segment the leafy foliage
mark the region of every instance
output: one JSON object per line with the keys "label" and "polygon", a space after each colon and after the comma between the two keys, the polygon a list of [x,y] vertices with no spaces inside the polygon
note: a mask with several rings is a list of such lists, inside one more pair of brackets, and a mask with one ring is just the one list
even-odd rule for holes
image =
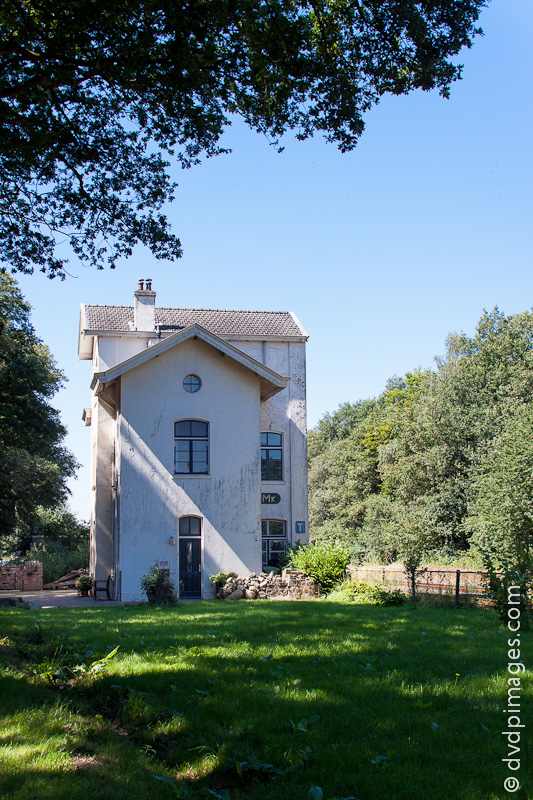
{"label": "leafy foliage", "polygon": [[76,462],[72,455],[62,444],[66,431],[60,421],[58,411],[51,406],[49,401],[63,383],[64,377],[53,360],[48,349],[36,335],[30,321],[30,306],[25,302],[15,281],[10,275],[0,272],[0,552],[4,555],[29,545],[33,526],[37,524],[38,507],[54,508],[62,505],[67,494],[65,479],[75,472]]}
{"label": "leafy foliage", "polygon": [[76,589],[81,590],[89,590],[93,588],[94,582],[90,575],[83,574],[78,577],[76,581]]}
{"label": "leafy foliage", "polygon": [[[488,559],[485,565],[487,569],[485,591],[494,603],[496,612],[505,623],[513,622],[515,631],[530,627],[532,612],[531,594],[533,582],[531,572],[522,572],[507,559],[500,557],[500,568],[498,569],[494,566],[494,562]],[[516,613],[511,614],[511,610]]]}
{"label": "leafy foliage", "polygon": [[508,318],[497,309],[482,315],[474,337],[454,333],[447,338],[445,356],[436,360],[436,371],[415,370],[401,379],[393,378],[379,398],[341,406],[335,414],[325,416],[312,434],[310,450],[310,500],[312,535],[321,538],[329,531],[336,535],[339,528],[348,530],[362,556],[386,562],[402,559],[412,581],[423,559],[437,556],[448,558],[471,549],[485,553],[487,564],[497,570],[504,555],[523,575],[531,571],[532,524],[533,420],[530,404],[533,391],[533,313],[525,312]]}
{"label": "leafy foliage", "polygon": [[161,569],[156,562],[149,568],[148,572],[141,577],[140,582],[140,588],[148,595],[155,595],[158,602],[172,604],[177,600],[176,588],[170,577],[168,569]]}
{"label": "leafy foliage", "polygon": [[237,573],[233,572],[225,573],[221,572],[214,574],[210,575],[209,578],[210,582],[214,585],[218,585],[222,586],[231,578],[237,578]]}
{"label": "leafy foliage", "polygon": [[472,489],[472,499],[468,521],[473,531],[472,542],[481,553],[488,575],[487,591],[496,603],[499,614],[504,620],[508,619],[510,586],[518,587],[519,605],[525,625],[531,606],[530,597],[533,583],[533,411],[529,405],[524,405],[505,421],[502,432],[488,446],[477,468]]}
{"label": "leafy foliage", "polygon": [[56,542],[45,543],[41,542],[32,545],[26,554],[23,560],[37,561],[41,562],[43,567],[43,583],[46,584],[54,581],[74,570],[89,567],[89,542],[87,537],[86,541],[73,547],[64,546]]}
{"label": "leafy foliage", "polygon": [[318,540],[292,550],[290,554],[290,566],[302,571],[319,583],[323,591],[327,592],[344,577],[345,571],[350,559],[350,552],[340,541],[333,539],[328,540]]}
{"label": "leafy foliage", "polygon": [[487,562],[496,569],[502,568],[508,563],[514,564],[521,573],[533,572],[533,412],[530,406],[524,406],[505,422],[502,433],[492,441],[481,459],[473,481],[471,511],[468,522],[473,531],[472,540],[484,555]]}
{"label": "leafy foliage", "polygon": [[161,211],[165,202],[173,199],[175,186],[168,174],[169,159],[188,167],[223,151],[218,141],[235,115],[277,144],[284,132],[294,130],[299,140],[320,132],[345,151],[354,147],[364,128],[363,115],[386,94],[404,94],[414,89],[438,89],[445,97],[462,70],[453,57],[479,33],[476,22],[484,0],[450,0],[314,3],[281,0],[225,3],[203,0],[181,3],[129,0],[111,6],[101,0],[39,0],[30,4],[7,0],[0,11],[0,119],[2,130],[0,221],[0,257],[16,271],[31,272],[36,267],[51,276],[64,276],[66,260],[56,248],[66,238],[79,259],[100,268],[130,254],[137,241],[149,247],[156,258],[177,258],[182,248]]}
{"label": "leafy foliage", "polygon": [[399,589],[391,590],[379,584],[374,584],[361,580],[347,580],[335,588],[328,596],[328,601],[343,602],[352,602],[364,604],[392,606],[405,604],[407,598]]}

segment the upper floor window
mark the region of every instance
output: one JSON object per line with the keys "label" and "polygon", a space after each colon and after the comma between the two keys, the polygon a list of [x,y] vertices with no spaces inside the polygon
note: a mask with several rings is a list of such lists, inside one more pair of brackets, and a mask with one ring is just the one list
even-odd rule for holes
{"label": "upper floor window", "polygon": [[202,383],[200,377],[194,374],[190,374],[185,377],[183,381],[183,385],[185,390],[190,393],[194,393],[198,391],[201,387]]}
{"label": "upper floor window", "polygon": [[261,435],[261,481],[276,480],[282,480],[283,476],[282,453],[282,435],[278,433],[264,432]]}
{"label": "upper floor window", "polygon": [[197,420],[181,420],[174,423],[175,451],[175,463],[174,470],[175,474],[209,474],[209,423]]}

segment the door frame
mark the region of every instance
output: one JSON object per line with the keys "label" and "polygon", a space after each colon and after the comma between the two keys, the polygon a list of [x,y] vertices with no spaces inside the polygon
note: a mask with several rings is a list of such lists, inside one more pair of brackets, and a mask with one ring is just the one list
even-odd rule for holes
{"label": "door frame", "polygon": [[[178,518],[178,534],[177,538],[178,542],[177,552],[178,568],[178,597],[185,599],[203,599],[203,563],[204,559],[203,546],[203,517],[192,514],[186,514]],[[197,594],[184,596],[181,586],[182,581],[181,556],[181,542],[188,541],[199,542],[200,549],[199,558],[199,593]],[[186,519],[194,519],[199,521],[200,527],[200,531],[199,535],[192,535],[183,534],[180,536],[181,521]]]}

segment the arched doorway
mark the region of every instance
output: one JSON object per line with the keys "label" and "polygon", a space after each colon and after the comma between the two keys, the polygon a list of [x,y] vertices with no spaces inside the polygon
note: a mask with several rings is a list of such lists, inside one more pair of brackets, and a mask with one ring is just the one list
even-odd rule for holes
{"label": "arched doorway", "polygon": [[179,572],[180,598],[201,598],[201,542],[202,526],[200,517],[187,516],[179,519]]}

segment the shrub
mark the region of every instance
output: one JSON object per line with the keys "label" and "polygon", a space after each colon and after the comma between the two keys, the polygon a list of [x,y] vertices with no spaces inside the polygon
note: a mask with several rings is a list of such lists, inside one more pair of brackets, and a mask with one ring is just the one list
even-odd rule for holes
{"label": "shrub", "polygon": [[307,545],[296,548],[290,551],[289,564],[294,568],[302,571],[320,585],[323,591],[328,592],[344,577],[346,568],[350,560],[350,552],[342,543],[335,539],[324,539],[315,541]]}
{"label": "shrub", "polygon": [[158,602],[168,603],[173,604],[177,599],[176,587],[170,578],[169,570],[164,569],[160,569],[156,562],[149,568],[148,572],[141,577],[140,582],[140,588],[148,595],[152,594],[156,596]]}
{"label": "shrub", "polygon": [[159,602],[171,604],[175,603],[177,600],[177,595],[176,588],[170,577],[167,570],[160,570],[155,583],[154,590]]}
{"label": "shrub", "polygon": [[339,602],[351,602],[365,604],[392,606],[403,605],[406,601],[408,597],[399,590],[389,590],[384,585],[376,584],[372,584],[362,580],[349,580],[344,582],[339,586],[328,596],[328,600]]}
{"label": "shrub", "polygon": [[519,609],[520,626],[527,629],[530,625],[531,611],[531,601],[530,596],[533,582],[531,573],[524,573],[507,563],[497,570],[490,561],[487,569],[485,583],[485,591],[494,603],[497,614],[505,623],[517,618],[509,613],[512,609]]}
{"label": "shrub", "polygon": [[43,566],[43,584],[50,583],[75,570],[89,568],[89,545],[87,541],[78,544],[73,550],[58,543],[39,543],[32,545],[24,560],[40,561]]}
{"label": "shrub", "polygon": [[209,579],[212,584],[216,586],[221,586],[225,585],[227,581],[231,578],[238,578],[237,573],[233,572],[226,573],[221,572],[214,574],[209,576]]}

